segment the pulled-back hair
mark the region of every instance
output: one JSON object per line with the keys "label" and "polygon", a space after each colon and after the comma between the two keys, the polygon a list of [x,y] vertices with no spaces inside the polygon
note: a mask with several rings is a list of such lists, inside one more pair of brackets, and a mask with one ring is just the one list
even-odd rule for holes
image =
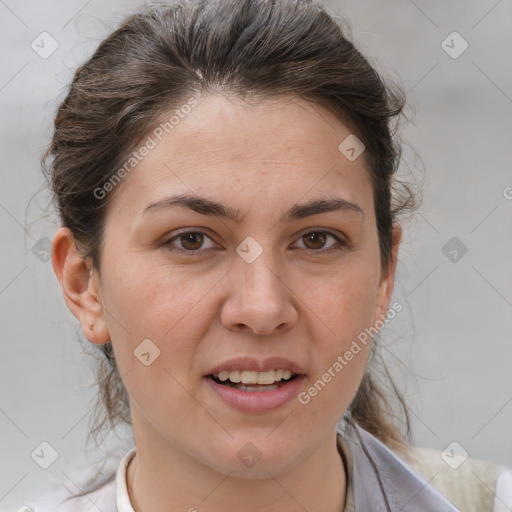
{"label": "pulled-back hair", "polygon": [[[94,191],[108,181],[138,144],[161,122],[162,116],[202,93],[220,93],[258,102],[272,97],[293,95],[330,109],[364,143],[367,168],[372,183],[382,270],[386,270],[391,263],[392,225],[400,213],[415,209],[415,199],[409,187],[396,179],[401,152],[396,126],[405,106],[405,95],[397,85],[386,83],[350,40],[346,26],[323,7],[309,0],[175,0],[165,4],[147,6],[124,21],[120,27],[103,41],[89,60],[77,69],[67,95],[58,108],[51,144],[42,161],[63,226],[70,229],[84,258],[90,258],[95,268],[100,271],[105,215],[110,199],[117,189],[100,198]],[[391,447],[398,447],[406,439],[394,419],[402,414],[409,435],[407,410],[383,363],[372,348],[372,355],[358,392],[348,411],[351,419]],[[89,434],[97,440],[101,433],[121,423],[130,423],[129,400],[117,368],[111,342],[93,348],[99,351],[97,374],[99,389],[94,425]]]}

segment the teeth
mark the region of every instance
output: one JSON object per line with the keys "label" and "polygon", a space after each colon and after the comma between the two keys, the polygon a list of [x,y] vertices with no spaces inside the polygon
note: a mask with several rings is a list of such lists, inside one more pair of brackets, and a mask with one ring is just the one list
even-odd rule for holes
{"label": "teeth", "polygon": [[269,385],[282,380],[289,380],[293,374],[290,370],[285,370],[279,369],[277,370],[273,370],[262,372],[241,370],[233,371],[222,371],[217,375],[213,375],[221,381],[229,380],[234,383]]}

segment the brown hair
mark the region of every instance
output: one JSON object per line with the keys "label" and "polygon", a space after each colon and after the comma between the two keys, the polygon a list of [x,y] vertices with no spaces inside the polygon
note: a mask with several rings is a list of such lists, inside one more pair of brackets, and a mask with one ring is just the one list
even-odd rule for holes
{"label": "brown hair", "polygon": [[[147,7],[126,19],[119,28],[102,42],[92,57],[76,71],[67,96],[58,107],[51,144],[43,159],[43,165],[56,201],[62,224],[70,229],[85,258],[90,258],[96,269],[100,270],[102,239],[106,209],[113,191],[103,200],[94,194],[124,162],[126,157],[161,120],[162,114],[203,92],[219,92],[257,101],[273,97],[292,94],[326,107],[346,123],[365,145],[365,156],[373,187],[382,269],[387,270],[391,260],[392,225],[398,214],[415,208],[415,198],[409,186],[395,179],[402,147],[396,136],[397,121],[403,113],[406,98],[400,88],[385,82],[349,39],[348,30],[321,6],[309,0],[176,0],[167,4]],[[399,412],[392,402],[396,396],[409,436],[409,421],[405,404],[390,379],[384,363],[373,364],[366,373],[348,413],[353,420],[388,445],[396,447],[405,442],[394,418]],[[96,440],[102,431],[119,423],[130,423],[129,401],[116,365],[111,343],[98,347],[100,358],[97,370],[99,389],[95,424],[90,433]]]}

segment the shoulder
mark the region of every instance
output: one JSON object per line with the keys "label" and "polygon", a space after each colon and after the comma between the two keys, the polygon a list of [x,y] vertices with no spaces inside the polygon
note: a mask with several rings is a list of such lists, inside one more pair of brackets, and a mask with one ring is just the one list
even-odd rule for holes
{"label": "shoulder", "polygon": [[125,504],[129,503],[126,488],[126,469],[127,465],[135,453],[135,448],[130,448],[128,452],[123,448],[120,462],[117,454],[113,457],[108,457],[100,473],[92,470],[88,476],[77,472],[72,478],[68,476],[66,480],[54,480],[45,485],[45,490],[43,494],[36,494],[36,498],[25,497],[23,506],[17,512],[118,512],[118,504],[120,503],[124,506],[123,510],[133,510]]}
{"label": "shoulder", "polygon": [[495,512],[512,510],[512,470],[490,462],[469,458],[450,452],[443,452],[433,449],[412,447],[406,460],[407,464],[454,504],[461,512]]}
{"label": "shoulder", "polygon": [[449,453],[406,445],[391,448],[356,424],[354,428],[349,428],[340,439],[341,446],[348,455],[349,485],[351,480],[355,509],[378,510],[382,502],[387,502],[393,510],[415,512],[419,510],[433,512],[512,512],[512,474],[508,468],[492,463],[460,456],[451,451]]}

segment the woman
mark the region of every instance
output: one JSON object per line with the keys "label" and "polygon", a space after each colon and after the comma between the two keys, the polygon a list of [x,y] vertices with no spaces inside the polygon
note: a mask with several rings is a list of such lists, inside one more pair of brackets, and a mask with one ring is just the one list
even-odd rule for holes
{"label": "woman", "polygon": [[[63,225],[54,236],[52,261],[67,304],[80,323],[84,336],[100,350],[107,365],[99,368],[100,395],[106,408],[105,425],[124,421],[132,424],[135,447],[124,456],[115,474],[48,510],[207,511],[235,510],[402,511],[506,510],[511,473],[489,463],[468,460],[455,471],[429,451],[411,447],[392,419],[403,402],[398,393],[393,401],[374,372],[386,373],[375,353],[378,330],[400,312],[402,305],[391,300],[401,232],[399,214],[415,207],[412,192],[395,178],[401,149],[392,132],[405,102],[400,91],[387,86],[325,10],[309,1],[178,1],[134,15],[102,43],[90,60],[77,71],[68,95],[58,110],[46,168]],[[35,503],[32,510],[47,509]]]}

